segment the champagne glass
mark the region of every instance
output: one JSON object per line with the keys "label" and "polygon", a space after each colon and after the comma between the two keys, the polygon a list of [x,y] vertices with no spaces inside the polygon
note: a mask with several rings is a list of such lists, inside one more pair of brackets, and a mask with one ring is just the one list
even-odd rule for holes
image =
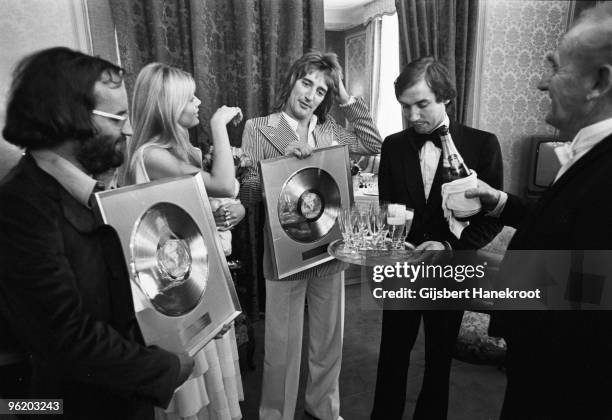
{"label": "champagne glass", "polygon": [[350,224],[347,220],[347,213],[346,209],[340,209],[340,211],[337,218],[340,231],[344,241],[346,249],[351,247],[351,231],[349,228]]}
{"label": "champagne glass", "polygon": [[360,248],[360,234],[359,213],[357,208],[354,206],[347,210],[349,216],[347,216],[352,237],[352,246],[355,250]]}
{"label": "champagne glass", "polygon": [[376,220],[379,225],[379,233],[377,241],[379,249],[386,249],[386,239],[389,232],[387,221],[387,217],[388,213],[387,208],[387,203],[383,202],[379,204],[378,208],[379,210],[379,215]]}
{"label": "champagne glass", "polygon": [[374,249],[378,249],[382,248],[381,243],[381,237],[383,241],[382,245],[384,245],[384,235],[386,235],[385,225],[386,219],[386,211],[383,207],[376,204],[372,204],[370,208],[370,229],[372,236],[372,242]]}
{"label": "champagne glass", "polygon": [[387,205],[387,224],[391,237],[391,241],[392,249],[403,249],[403,240],[405,237],[404,232],[406,224],[406,206],[403,204],[397,204],[393,203]]}
{"label": "champagne glass", "polygon": [[414,210],[411,208],[406,208],[404,213],[405,223],[403,234],[401,240],[401,247],[403,250],[405,240],[409,233],[411,228],[414,216]]}
{"label": "champagne glass", "polygon": [[375,205],[371,204],[368,209],[368,229],[370,236],[369,240],[371,247],[375,249],[376,247],[377,238],[379,233],[379,226],[376,222],[376,218],[377,218],[379,214],[378,209]]}
{"label": "champagne glass", "polygon": [[365,209],[355,208],[354,217],[356,218],[357,232],[359,240],[358,248],[363,249],[367,248],[366,238],[368,231],[368,211]]}

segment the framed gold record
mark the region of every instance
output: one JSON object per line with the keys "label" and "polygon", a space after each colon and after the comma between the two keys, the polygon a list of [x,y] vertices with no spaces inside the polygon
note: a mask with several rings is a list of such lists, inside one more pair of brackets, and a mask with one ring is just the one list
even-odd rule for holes
{"label": "framed gold record", "polygon": [[216,228],[201,174],[196,174],[96,193],[96,211],[103,223],[113,226],[118,233],[130,276],[136,316],[147,345],[155,345],[174,352],[186,352],[193,356],[218,333],[224,325],[232,321],[240,312],[240,307],[228,267],[216,232]]}
{"label": "framed gold record", "polygon": [[314,150],[310,157],[303,159],[288,156],[264,160],[260,164],[266,211],[268,216],[268,235],[271,243],[277,278],[281,279],[333,259],[327,252],[328,245],[341,236],[336,220],[341,208],[349,206],[353,202],[347,145],[339,145]]}

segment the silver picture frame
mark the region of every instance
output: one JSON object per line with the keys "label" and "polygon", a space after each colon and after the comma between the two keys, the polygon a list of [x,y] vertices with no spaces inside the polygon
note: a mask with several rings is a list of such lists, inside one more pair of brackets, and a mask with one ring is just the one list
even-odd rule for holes
{"label": "silver picture frame", "polygon": [[259,162],[262,180],[265,207],[267,215],[267,233],[272,252],[276,279],[282,279],[334,259],[327,251],[329,244],[337,239],[341,239],[341,234],[336,220],[339,210],[353,204],[352,183],[350,173],[348,147],[343,144],[314,150],[308,158],[300,159],[290,156],[269,159]]}
{"label": "silver picture frame", "polygon": [[118,234],[129,273],[136,317],[147,345],[154,345],[176,353],[185,352],[192,356],[205,346],[222,328],[240,314],[240,306],[229,269],[219,239],[202,176],[198,174],[162,180],[96,193],[94,208],[102,223],[112,226]]}

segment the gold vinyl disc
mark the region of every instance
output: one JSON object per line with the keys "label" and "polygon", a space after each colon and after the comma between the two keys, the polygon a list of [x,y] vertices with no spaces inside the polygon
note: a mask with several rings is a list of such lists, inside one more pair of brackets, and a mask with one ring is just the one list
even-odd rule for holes
{"label": "gold vinyl disc", "polygon": [[340,191],[337,184],[331,175],[323,169],[310,167],[301,169],[290,176],[284,184],[281,190],[278,203],[278,215],[281,226],[287,235],[296,241],[304,243],[312,243],[322,238],[329,233],[335,223],[340,207]]}
{"label": "gold vinyl disc", "polygon": [[208,251],[199,228],[189,214],[179,206],[168,203],[158,203],[147,209],[136,223],[131,236],[130,247],[132,260],[130,265],[135,281],[157,311],[168,316],[180,316],[188,313],[195,308],[202,298],[207,284],[209,274]]}

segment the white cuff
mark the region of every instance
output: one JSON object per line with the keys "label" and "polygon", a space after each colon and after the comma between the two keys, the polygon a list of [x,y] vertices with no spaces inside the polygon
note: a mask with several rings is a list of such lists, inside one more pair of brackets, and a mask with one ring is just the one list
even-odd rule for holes
{"label": "white cuff", "polygon": [[487,216],[491,216],[492,217],[499,218],[505,207],[506,203],[508,199],[508,195],[505,191],[500,191],[500,196],[498,202],[493,210],[490,211],[484,214]]}
{"label": "white cuff", "polygon": [[470,223],[469,221],[460,221],[456,219],[455,218],[455,217],[451,215],[448,219],[448,220],[449,229],[457,239],[460,239],[463,231]]}

